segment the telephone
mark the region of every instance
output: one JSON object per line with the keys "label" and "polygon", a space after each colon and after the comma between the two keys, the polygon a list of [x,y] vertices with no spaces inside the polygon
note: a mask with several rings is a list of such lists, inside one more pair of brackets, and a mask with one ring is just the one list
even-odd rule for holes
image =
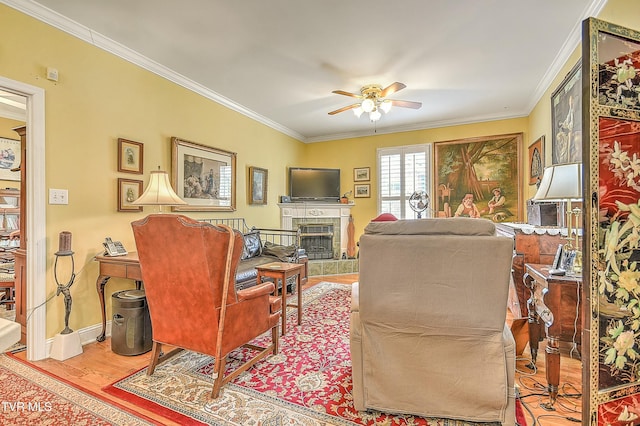
{"label": "telephone", "polygon": [[103,245],[105,249],[105,255],[112,256],[120,256],[127,255],[128,253],[120,241],[112,241],[111,237],[106,237]]}

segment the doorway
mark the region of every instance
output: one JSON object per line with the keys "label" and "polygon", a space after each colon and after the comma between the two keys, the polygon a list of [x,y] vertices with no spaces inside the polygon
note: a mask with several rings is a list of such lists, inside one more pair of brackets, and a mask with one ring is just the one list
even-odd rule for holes
{"label": "doorway", "polygon": [[0,76],[0,90],[26,97],[26,117],[25,121],[27,130],[26,141],[27,151],[26,206],[26,222],[25,231],[29,237],[26,242],[27,257],[26,268],[27,281],[26,285],[27,335],[27,359],[32,361],[46,358],[46,309],[45,302],[46,298],[45,287],[46,257],[45,168],[44,89]]}

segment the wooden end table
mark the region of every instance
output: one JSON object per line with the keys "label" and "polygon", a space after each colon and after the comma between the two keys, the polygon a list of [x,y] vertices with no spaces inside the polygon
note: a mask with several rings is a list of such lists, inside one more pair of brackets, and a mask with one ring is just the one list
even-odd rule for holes
{"label": "wooden end table", "polygon": [[95,256],[95,260],[99,262],[99,267],[100,271],[96,283],[96,288],[101,305],[102,323],[102,333],[95,339],[99,342],[105,341],[106,335],[106,312],[104,290],[106,283],[113,277],[122,278],[134,280],[136,285],[136,289],[140,290],[142,286],[142,279],[139,260],[136,252],[131,252],[126,255],[113,257],[104,255],[99,255]]}
{"label": "wooden end table", "polygon": [[560,377],[560,356],[559,341],[566,341],[581,345],[582,318],[581,309],[576,308],[583,306],[582,295],[582,278],[578,276],[558,276],[549,274],[551,266],[538,264],[525,264],[524,284],[531,290],[531,297],[528,302],[529,316],[530,348],[533,363],[535,365],[538,345],[541,338],[542,326],[546,332],[547,342],[545,350],[545,368],[549,394],[549,402],[540,405],[547,410],[555,410],[554,405],[557,399]]}
{"label": "wooden end table", "polygon": [[[273,278],[276,286],[275,293],[277,296],[278,290],[278,279],[282,282],[281,292],[282,298],[282,312],[281,316],[282,328],[281,335],[286,335],[286,310],[287,306],[292,307],[296,307],[298,311],[298,325],[302,325],[302,295],[301,280],[304,264],[279,262],[274,262],[262,265],[256,267],[257,273],[257,283],[262,283],[262,277]],[[294,276],[296,277],[297,304],[287,304],[286,293],[287,279]]]}

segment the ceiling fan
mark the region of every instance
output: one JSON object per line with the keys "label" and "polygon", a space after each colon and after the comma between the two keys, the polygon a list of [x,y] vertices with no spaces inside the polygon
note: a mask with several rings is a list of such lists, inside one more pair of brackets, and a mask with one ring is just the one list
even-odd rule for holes
{"label": "ceiling fan", "polygon": [[381,85],[375,84],[364,85],[360,90],[360,94],[337,90],[332,91],[332,93],[363,99],[362,101],[327,113],[333,115],[352,109],[357,117],[361,116],[363,112],[367,112],[371,121],[378,121],[381,117],[381,111],[387,114],[393,105],[407,108],[418,109],[422,106],[421,102],[387,99],[386,97],[396,92],[405,88],[405,84],[399,82],[395,82],[383,89]]}

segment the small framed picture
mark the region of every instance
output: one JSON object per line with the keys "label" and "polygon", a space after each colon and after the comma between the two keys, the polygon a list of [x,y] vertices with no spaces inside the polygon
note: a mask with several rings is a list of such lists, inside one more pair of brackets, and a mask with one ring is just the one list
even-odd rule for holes
{"label": "small framed picture", "polygon": [[354,181],[369,181],[370,179],[370,168],[368,167],[363,167],[361,168],[354,168]]}
{"label": "small framed picture", "polygon": [[130,204],[134,201],[139,198],[143,191],[143,180],[135,180],[122,178],[118,178],[118,204],[117,211],[122,212],[142,212],[144,207]]}
{"label": "small framed picture", "polygon": [[0,138],[0,163],[0,180],[20,181],[20,173],[19,169],[21,161],[21,144],[20,140],[9,139],[5,138]]}
{"label": "small framed picture", "polygon": [[268,170],[256,167],[249,167],[249,204],[258,205],[267,205],[267,194]]}
{"label": "small framed picture", "polygon": [[371,196],[370,193],[370,184],[357,184],[355,185],[354,186],[354,198],[368,198]]}
{"label": "small framed picture", "polygon": [[141,143],[119,138],[118,141],[118,171],[128,173],[139,174],[143,174],[143,144]]}
{"label": "small framed picture", "polygon": [[528,147],[529,161],[529,185],[535,185],[539,183],[542,178],[543,173],[544,169],[544,136],[542,136],[538,139]]}

